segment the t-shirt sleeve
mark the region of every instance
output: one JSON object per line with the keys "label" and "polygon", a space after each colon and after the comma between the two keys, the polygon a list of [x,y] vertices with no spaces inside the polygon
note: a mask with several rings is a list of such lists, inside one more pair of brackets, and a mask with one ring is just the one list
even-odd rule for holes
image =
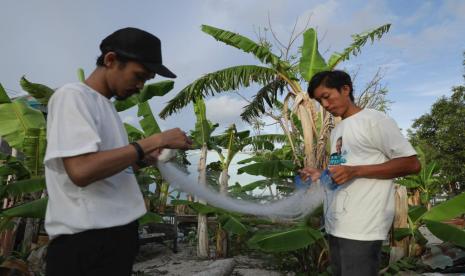
{"label": "t-shirt sleeve", "polygon": [[371,126],[371,137],[375,147],[379,149],[390,159],[413,156],[417,154],[416,152],[410,143],[402,134],[398,126],[394,120],[388,117],[384,117],[375,123]]}
{"label": "t-shirt sleeve", "polygon": [[93,105],[83,92],[72,89],[65,89],[57,92],[53,95],[48,105],[47,132],[47,147],[45,159],[45,163],[58,158],[75,156],[91,152],[98,151],[101,141],[98,131],[96,120],[92,115],[93,113],[95,117],[95,111],[91,109]]}

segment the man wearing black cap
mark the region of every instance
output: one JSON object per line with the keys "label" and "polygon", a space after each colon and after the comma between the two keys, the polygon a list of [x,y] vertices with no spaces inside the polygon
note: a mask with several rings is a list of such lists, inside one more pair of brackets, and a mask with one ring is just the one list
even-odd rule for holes
{"label": "man wearing black cap", "polygon": [[138,250],[138,229],[137,221],[146,211],[141,192],[135,178],[133,169],[141,161],[151,164],[155,163],[159,151],[163,148],[189,149],[192,141],[178,128],[169,130],[132,143],[128,143],[127,134],[110,98],[124,99],[138,92],[143,88],[145,82],[158,74],[171,78],[177,77],[162,64],[160,39],[147,32],[134,28],[124,28],[113,33],[104,39],[100,45],[101,55],[97,61],[97,67],[83,83],[66,84],[55,92],[48,103],[47,138],[48,142],[45,160],[46,181],[49,198],[46,214],[45,227],[51,239],[47,256],[47,275],[131,275],[133,262]]}

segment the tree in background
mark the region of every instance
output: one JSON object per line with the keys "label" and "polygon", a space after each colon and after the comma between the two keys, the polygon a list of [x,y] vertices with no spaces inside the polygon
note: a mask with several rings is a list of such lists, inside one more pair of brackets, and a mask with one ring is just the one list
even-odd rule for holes
{"label": "tree in background", "polygon": [[465,189],[465,143],[464,139],[465,135],[465,86],[461,85],[452,88],[452,95],[448,97],[443,96],[433,104],[430,112],[415,120],[412,126],[414,130],[409,132],[413,144],[422,146],[427,154],[428,158],[435,160],[441,169],[440,173],[447,178],[449,185],[449,193],[456,194]]}

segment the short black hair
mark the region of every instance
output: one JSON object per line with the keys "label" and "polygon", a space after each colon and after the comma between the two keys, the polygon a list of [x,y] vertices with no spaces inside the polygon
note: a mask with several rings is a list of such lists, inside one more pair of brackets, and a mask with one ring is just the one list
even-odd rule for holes
{"label": "short black hair", "polygon": [[350,75],[343,71],[339,70],[334,70],[332,71],[323,71],[315,74],[310,81],[307,91],[310,97],[310,98],[314,98],[314,92],[318,87],[322,85],[328,88],[334,88],[341,92],[341,90],[344,85],[348,85],[350,89],[349,97],[353,103],[354,101],[353,90],[353,86],[352,81]]}
{"label": "short black hair", "polygon": [[[124,56],[120,54],[116,53],[116,58],[121,64],[125,64],[130,61],[136,61],[133,59],[131,59]],[[101,53],[101,55],[97,58],[96,65],[99,66],[105,66],[104,61],[104,59],[105,55],[110,51],[105,51],[107,52]]]}

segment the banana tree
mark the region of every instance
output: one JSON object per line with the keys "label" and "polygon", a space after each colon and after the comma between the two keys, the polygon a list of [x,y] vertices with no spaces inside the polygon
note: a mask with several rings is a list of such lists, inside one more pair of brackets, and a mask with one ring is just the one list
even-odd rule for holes
{"label": "banana tree", "polygon": [[[198,166],[198,170],[199,174],[198,179],[198,185],[202,185],[207,186],[207,158],[208,150],[212,147],[211,140],[211,135],[218,125],[219,124],[213,124],[206,118],[206,107],[202,98],[198,98],[193,102],[196,119],[195,129],[191,133],[194,143],[194,148],[200,148],[200,158]],[[197,237],[198,244],[197,245],[197,256],[203,258],[209,257],[208,221],[207,214],[199,212],[198,214]],[[201,199],[199,202],[205,204]]]}
{"label": "banana tree", "polygon": [[[420,226],[425,226],[432,234],[444,242],[448,242],[458,247],[465,248],[465,231],[454,226],[448,225],[445,221],[455,218],[461,215],[465,214],[465,193],[462,193],[449,200],[435,206],[428,210],[423,206],[414,206],[409,210],[408,219],[409,224],[408,228],[400,228],[394,229],[394,238],[398,240],[404,239],[406,237],[410,237],[408,256],[411,257],[418,257],[424,250],[427,240],[419,230]],[[450,258],[444,255],[443,258]]]}
{"label": "banana tree", "polygon": [[421,170],[419,174],[415,175],[410,175],[400,179],[396,181],[398,183],[413,191],[413,195],[411,197],[413,205],[419,205],[420,202],[424,207],[425,205],[428,211],[432,208],[431,201],[432,197],[436,195],[441,192],[441,187],[443,178],[439,174],[440,169],[435,161],[426,162],[426,158],[424,153],[420,147],[416,147],[417,152],[421,163]]}
{"label": "banana tree", "polygon": [[[45,117],[40,111],[29,106],[25,98],[21,98],[11,101],[5,91],[0,84],[0,116],[2,123],[2,128],[0,128],[0,136],[13,148],[21,154],[24,158],[21,162],[27,170],[29,179],[44,183],[44,173],[43,160],[45,152],[46,139],[45,136]],[[38,231],[38,221],[27,217],[26,222],[24,237],[22,244],[22,252],[28,252],[34,236]],[[30,83],[23,77],[20,83],[21,85],[38,93],[43,90],[50,91],[48,87],[39,87],[35,84]],[[25,185],[22,183],[18,184],[13,181],[6,186],[2,187],[4,191],[13,191],[17,188]],[[37,190],[29,195],[31,201],[37,200],[42,196],[43,185],[40,190]],[[16,199],[17,203],[20,203],[27,199],[22,196]],[[9,221],[12,219],[3,217],[2,221]],[[6,193],[7,197],[12,194]]]}
{"label": "banana tree", "polygon": [[312,272],[317,272],[321,273],[326,271],[328,257],[327,259],[328,248],[323,233],[303,223],[300,223],[292,227],[287,227],[284,229],[276,229],[272,231],[266,230],[257,231],[247,242],[249,248],[263,251],[267,253],[278,255],[278,258],[283,256],[283,254],[289,254],[294,257],[296,264],[288,264],[294,271],[306,274]]}
{"label": "banana tree", "polygon": [[[177,94],[160,113],[160,117],[164,118],[179,110],[198,97],[204,97],[218,93],[231,91],[257,84],[262,87],[254,97],[253,101],[247,106],[241,116],[244,120],[248,121],[263,114],[266,106],[273,107],[279,92],[283,92],[284,87],[288,92],[284,99],[283,116],[286,122],[284,132],[290,137],[288,128],[289,120],[287,116],[287,111],[292,101],[291,111],[299,117],[302,126],[304,147],[304,166],[319,167],[323,166],[327,139],[332,126],[332,117],[321,108],[318,109],[316,104],[301,87],[301,83],[309,81],[314,74],[320,71],[334,68],[341,62],[348,59],[352,55],[357,55],[362,47],[370,38],[373,43],[375,38],[379,38],[390,29],[390,23],[370,31],[353,36],[354,42],[341,53],[334,53],[327,62],[323,58],[318,51],[318,42],[317,35],[314,29],[308,29],[303,35],[302,55],[298,64],[292,65],[271,52],[269,47],[255,42],[244,36],[210,26],[202,25],[202,30],[216,39],[226,44],[252,54],[263,63],[269,66],[251,65],[235,66],[207,74],[188,85]],[[323,127],[318,131],[316,127],[318,119]]]}

